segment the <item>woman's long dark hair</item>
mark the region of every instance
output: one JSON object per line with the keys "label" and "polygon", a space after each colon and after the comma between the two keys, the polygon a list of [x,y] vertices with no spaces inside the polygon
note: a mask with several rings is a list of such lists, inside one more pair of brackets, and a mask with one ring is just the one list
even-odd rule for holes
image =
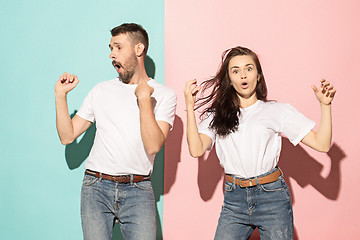
{"label": "woman's long dark hair", "polygon": [[[256,87],[256,95],[258,100],[267,101],[267,88],[258,56],[252,50],[239,46],[226,50],[222,55],[222,60],[221,65],[215,77],[212,78],[201,83],[202,87],[202,92],[201,96],[196,103],[196,110],[206,105],[210,105],[203,110],[201,117],[206,113],[213,113],[214,115],[213,119],[210,124],[210,128],[214,129],[217,135],[221,136],[225,136],[238,129],[240,113],[240,100],[236,91],[231,84],[228,67],[231,59],[236,56],[241,55],[246,55],[251,56],[256,66],[259,77],[260,77]],[[203,96],[205,91],[212,88],[211,92],[208,96]]]}

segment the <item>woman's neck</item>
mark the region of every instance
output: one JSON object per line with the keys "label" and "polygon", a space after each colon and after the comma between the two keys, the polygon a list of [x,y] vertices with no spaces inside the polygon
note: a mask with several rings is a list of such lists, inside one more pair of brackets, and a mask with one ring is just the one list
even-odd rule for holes
{"label": "woman's neck", "polygon": [[251,97],[247,98],[243,98],[239,96],[240,102],[240,107],[242,108],[246,108],[256,103],[258,99],[257,98],[256,94],[253,94]]}

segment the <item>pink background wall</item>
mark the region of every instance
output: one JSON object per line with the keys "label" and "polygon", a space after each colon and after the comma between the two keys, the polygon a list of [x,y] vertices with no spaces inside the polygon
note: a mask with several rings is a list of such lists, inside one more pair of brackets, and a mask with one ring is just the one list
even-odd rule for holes
{"label": "pink background wall", "polygon": [[165,155],[164,230],[164,239],[213,239],[223,199],[223,171],[213,153],[203,159],[194,159],[188,153],[185,135],[186,119],[183,92],[185,81],[195,78],[202,81],[215,74],[220,62],[221,53],[226,49],[238,45],[246,46],[258,53],[268,86],[269,99],[290,103],[307,116],[318,122],[320,118],[319,105],[310,87],[313,83],[317,84],[322,77],[332,82],[338,91],[333,104],[333,147],[328,154],[318,153],[302,145],[294,147],[285,138],[280,163],[292,191],[296,233],[296,239],[353,239],[360,235],[360,225],[358,221],[360,216],[359,203],[360,192],[358,187],[360,152],[357,138],[360,132],[359,121],[358,93],[360,85],[360,19],[359,14],[360,2],[356,0],[335,1],[331,0],[304,1],[266,0],[251,1],[235,0],[217,1],[211,0],[165,0],[165,65],[166,85],[176,90],[178,95],[177,117],[174,128],[166,144]]}

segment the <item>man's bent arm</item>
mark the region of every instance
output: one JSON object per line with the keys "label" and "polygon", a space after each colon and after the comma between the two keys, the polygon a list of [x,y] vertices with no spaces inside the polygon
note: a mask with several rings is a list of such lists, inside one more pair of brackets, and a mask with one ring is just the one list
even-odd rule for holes
{"label": "man's bent arm", "polygon": [[162,121],[156,121],[153,111],[152,107],[151,98],[138,98],[139,109],[140,115],[140,130],[143,143],[147,154],[155,154],[160,151],[161,148],[164,144],[168,133],[170,129],[169,123]]}
{"label": "man's bent arm", "polygon": [[59,137],[62,144],[66,145],[71,143],[79,136],[90,127],[92,123],[76,115],[71,120],[68,110],[66,96],[55,96],[56,102],[56,125]]}
{"label": "man's bent arm", "polygon": [[61,143],[65,145],[69,144],[75,140],[79,136],[90,127],[92,123],[76,115],[75,115],[72,120],[68,112],[67,99],[66,97],[68,92],[75,88],[79,81],[76,75],[74,75],[67,73],[63,73],[60,77],[55,86],[55,91],[56,113],[56,125],[58,133]]}

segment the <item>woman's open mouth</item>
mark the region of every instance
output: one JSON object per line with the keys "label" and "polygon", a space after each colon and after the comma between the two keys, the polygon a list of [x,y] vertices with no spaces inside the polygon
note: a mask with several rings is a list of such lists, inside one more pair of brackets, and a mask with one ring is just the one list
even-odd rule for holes
{"label": "woman's open mouth", "polygon": [[248,83],[246,82],[242,82],[241,84],[241,88],[246,89],[248,88]]}

